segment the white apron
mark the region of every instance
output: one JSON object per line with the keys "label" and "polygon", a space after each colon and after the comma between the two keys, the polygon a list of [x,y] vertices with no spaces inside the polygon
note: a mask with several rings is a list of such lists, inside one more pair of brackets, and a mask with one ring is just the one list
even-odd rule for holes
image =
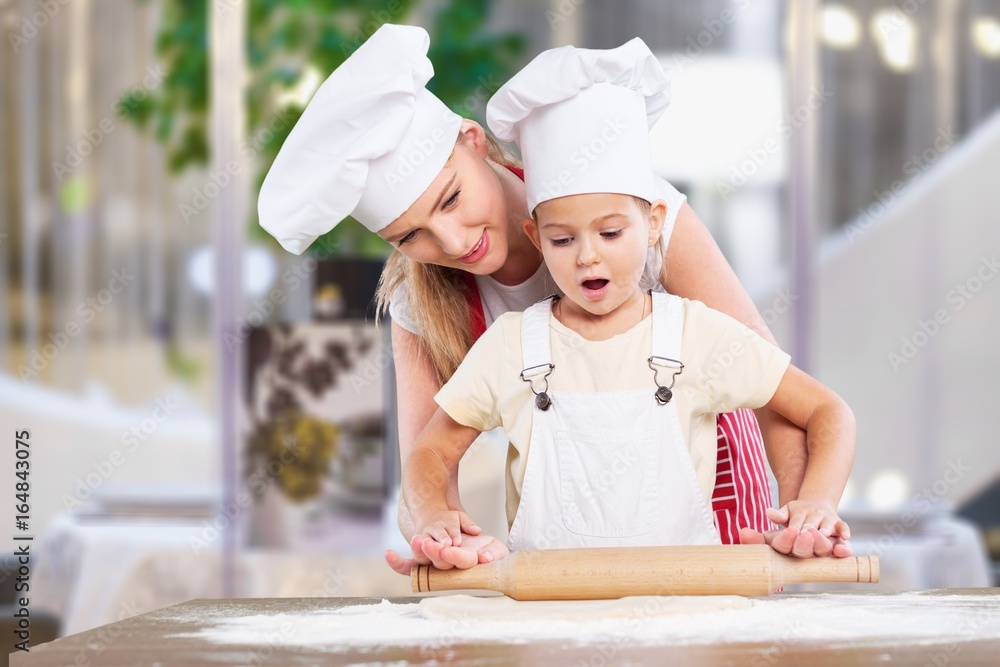
{"label": "white apron", "polygon": [[[518,510],[508,536],[510,551],[567,548],[720,544],[720,539],[681,431],[674,402],[658,403],[655,387],[623,392],[576,393],[548,391],[548,376],[558,374],[560,369],[551,366],[549,320],[553,298],[535,304],[523,314],[521,334],[524,365],[524,389],[536,393],[529,451]],[[653,292],[652,360],[658,364],[658,386],[672,386],[679,364],[663,364],[668,360],[679,360],[682,325],[682,300],[666,293]],[[551,402],[546,410],[539,408],[546,401],[538,395],[545,391]]]}

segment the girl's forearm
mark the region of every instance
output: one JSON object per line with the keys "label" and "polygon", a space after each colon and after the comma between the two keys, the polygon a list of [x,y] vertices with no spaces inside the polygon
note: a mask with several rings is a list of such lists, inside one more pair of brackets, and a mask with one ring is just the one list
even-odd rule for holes
{"label": "girl's forearm", "polygon": [[[686,202],[680,209],[669,241],[668,250],[661,275],[661,283],[668,292],[699,301],[740,321],[771,343],[777,345],[775,338],[705,225]],[[779,498],[782,505],[797,497],[803,480],[807,459],[805,431],[773,410],[764,408],[756,411],[761,428],[768,460],[778,483]]]}
{"label": "girl's forearm", "polygon": [[[417,532],[416,526],[411,514],[405,498],[401,495],[397,513],[398,526],[402,535],[409,542]],[[458,471],[456,467],[451,476],[448,487],[447,498],[447,505],[448,509],[458,511],[464,511],[458,493],[458,488],[457,477]]]}
{"label": "girl's forearm", "polygon": [[798,500],[812,500],[830,503],[833,507],[837,506],[845,488],[853,463],[856,441],[856,425],[853,412],[839,397],[817,408],[808,423],[807,436],[808,459],[801,487],[797,496]]}
{"label": "girl's forearm", "polygon": [[[457,423],[443,410],[439,408],[413,444],[403,462],[401,477],[401,505],[405,504],[406,514],[404,518],[404,508],[400,507],[400,529],[410,539],[413,533],[423,527],[424,519],[429,512],[461,510],[458,497],[457,480],[459,462],[479,433],[477,429]],[[405,518],[409,518],[409,524],[404,523]]]}

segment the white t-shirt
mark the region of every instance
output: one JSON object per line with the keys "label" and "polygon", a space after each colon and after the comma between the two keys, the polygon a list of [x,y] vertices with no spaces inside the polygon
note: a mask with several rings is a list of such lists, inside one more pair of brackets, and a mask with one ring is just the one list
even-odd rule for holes
{"label": "white t-shirt", "polygon": [[[739,322],[698,302],[683,299],[683,325],[680,357],[685,369],[676,378],[673,393],[682,433],[689,448],[699,484],[710,506],[715,483],[717,451],[716,413],[727,413],[742,407],[757,408],[769,402],[789,365],[790,356]],[[484,431],[502,427],[509,439],[506,473],[506,511],[509,528],[517,511],[527,461],[535,397],[519,376],[523,367],[520,334],[521,312],[510,312],[500,316],[471,349],[462,364],[435,397],[435,401],[458,423]],[[549,378],[551,390],[565,392],[627,391],[645,388],[655,392],[654,376],[647,363],[651,351],[652,321],[651,314],[627,331],[603,341],[589,341],[550,316],[549,321],[552,361],[556,368]]]}
{"label": "white t-shirt", "polygon": [[[532,277],[517,285],[509,286],[501,284],[489,276],[479,275],[475,276],[483,307],[487,328],[504,313],[512,311],[523,311],[541,299],[555,293],[561,293],[543,261]],[[667,204],[667,212],[662,233],[665,243],[669,242],[678,213],[686,200],[686,196],[677,190],[664,179],[656,178],[661,190],[661,196]],[[392,320],[410,332],[419,335],[419,329],[412,317],[406,287],[404,283],[395,290],[390,299],[389,310]],[[662,259],[655,246],[648,251],[645,270],[641,283],[642,289],[659,289],[659,277],[662,265]]]}

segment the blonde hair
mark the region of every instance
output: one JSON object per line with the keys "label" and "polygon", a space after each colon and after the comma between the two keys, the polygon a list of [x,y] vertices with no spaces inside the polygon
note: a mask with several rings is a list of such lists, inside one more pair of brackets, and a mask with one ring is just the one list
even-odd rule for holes
{"label": "blonde hair", "polygon": [[[387,312],[390,298],[397,287],[405,284],[412,316],[420,334],[420,344],[431,360],[438,382],[443,385],[453,374],[473,344],[469,298],[469,288],[465,281],[465,272],[458,269],[414,261],[394,249],[384,267],[375,295],[377,317],[381,318]],[[521,163],[487,132],[485,136],[489,145],[487,158],[499,165],[521,167]],[[459,133],[456,145],[466,142],[465,134]]]}
{"label": "blonde hair", "polygon": [[[666,254],[668,243],[667,238],[661,233],[653,247],[656,253],[661,259],[660,272],[654,275],[651,271],[651,267],[647,266],[640,281],[643,289],[655,289],[661,282],[660,277],[665,274],[666,264]],[[638,196],[633,196],[633,199],[643,215],[648,219],[651,214],[652,208],[652,203]]]}

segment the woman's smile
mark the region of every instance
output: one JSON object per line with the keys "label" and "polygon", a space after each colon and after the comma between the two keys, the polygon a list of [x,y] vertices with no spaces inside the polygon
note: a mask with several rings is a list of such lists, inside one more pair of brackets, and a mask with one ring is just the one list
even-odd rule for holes
{"label": "woman's smile", "polygon": [[467,264],[473,264],[477,262],[485,256],[490,249],[489,238],[487,230],[484,230],[479,240],[473,248],[465,255],[458,258],[458,261]]}

